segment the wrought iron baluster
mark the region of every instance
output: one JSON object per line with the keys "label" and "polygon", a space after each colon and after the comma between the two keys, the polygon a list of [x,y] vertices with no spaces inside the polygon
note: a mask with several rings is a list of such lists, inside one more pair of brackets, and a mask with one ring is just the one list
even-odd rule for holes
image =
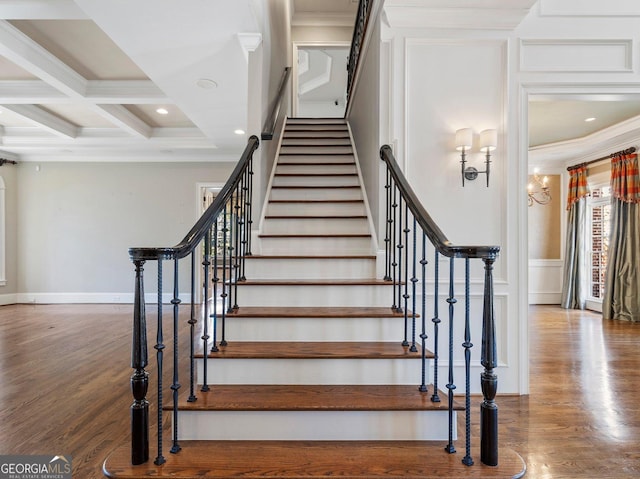
{"label": "wrought iron baluster", "polygon": [[[410,351],[417,352],[416,343],[416,284],[418,280],[416,276],[416,269],[417,247],[416,243],[417,239],[417,222],[415,217],[413,217],[413,238],[412,261],[412,276],[411,280],[412,286],[412,313],[411,315],[412,325],[411,344]],[[423,357],[424,355],[424,347],[423,349]]]}
{"label": "wrought iron baluster", "polygon": [[247,209],[247,249],[246,256],[252,256],[251,242],[252,244],[252,226],[253,222],[252,217],[253,190],[253,158],[251,158],[249,162],[249,187]]}
{"label": "wrought iron baluster", "polygon": [[446,301],[449,305],[449,348],[448,383],[446,387],[448,390],[448,402],[449,424],[449,441],[445,449],[447,452],[452,453],[456,452],[453,442],[453,429],[454,425],[453,418],[453,413],[454,391],[456,387],[454,383],[453,354],[454,313],[454,306],[457,301],[454,296],[454,258],[450,258],[449,291],[449,296]]}
{"label": "wrought iron baluster", "polygon": [[196,249],[191,254],[191,293],[190,316],[188,323],[190,325],[189,329],[190,335],[190,394],[187,400],[189,402],[194,402],[198,399],[195,394],[195,380],[196,382],[195,373],[195,326],[197,322],[195,311],[195,280],[196,258]]}
{"label": "wrought iron baluster", "polygon": [[[397,243],[398,255],[397,268],[398,270],[397,295],[398,312],[402,312],[402,283],[403,273],[402,271],[403,255],[404,246],[402,233],[403,229],[403,207],[402,209],[403,198],[401,193],[398,198],[398,221],[397,225],[398,245]],[[408,345],[406,325],[406,319],[405,322],[403,345]]]}
{"label": "wrought iron baluster", "polygon": [[432,402],[441,402],[438,391],[438,377],[439,355],[439,325],[442,321],[439,317],[439,253],[436,248],[435,252],[434,267],[434,316],[432,319],[434,330],[434,390],[431,399]]}
{"label": "wrought iron baluster", "polygon": [[134,400],[131,406],[131,434],[132,440],[131,459],[133,465],[143,464],[149,460],[149,403],[146,397],[149,381],[148,374],[145,369],[148,363],[146,320],[144,291],[143,266],[146,261],[140,260],[134,261],[135,267],[134,306],[131,367],[135,370],[130,380],[131,389]]}
{"label": "wrought iron baluster", "polygon": [[498,465],[498,408],[495,402],[495,398],[497,391],[497,376],[494,371],[497,366],[497,357],[495,323],[493,300],[493,265],[495,257],[483,258],[485,265],[482,342],[481,364],[484,368],[481,378],[481,387],[484,399],[481,405],[481,418],[480,422],[481,434],[481,463],[492,466]]}
{"label": "wrought iron baluster", "polygon": [[157,456],[154,462],[157,465],[164,464],[166,460],[163,455],[163,440],[162,436],[163,416],[163,357],[165,345],[163,343],[163,308],[162,295],[163,291],[162,280],[162,259],[158,259],[157,264],[157,272],[158,278],[157,285],[158,289],[157,294],[157,335],[155,348],[157,352],[156,354],[157,368],[157,395],[158,399],[157,428],[157,439],[158,449]]}
{"label": "wrought iron baluster", "polygon": [[386,196],[386,208],[385,240],[384,238],[385,246],[385,273],[384,280],[391,281],[391,256],[390,252],[391,244],[391,229],[392,225],[391,210],[391,173],[387,167],[386,174],[385,192]]}
{"label": "wrought iron baluster", "polygon": [[236,191],[235,215],[234,248],[230,255],[233,259],[232,263],[234,268],[234,280],[233,284],[234,292],[234,301],[232,306],[230,312],[237,310],[239,308],[237,299],[238,293],[238,284],[240,276],[240,266],[239,262],[240,246],[240,240],[242,232],[242,226],[241,219],[242,221],[240,201],[241,199],[240,186]]}
{"label": "wrought iron baluster", "polygon": [[[421,308],[421,334],[420,334],[422,349],[421,364],[421,385],[419,389],[422,392],[429,392],[426,383],[426,341],[427,337],[426,330],[426,267],[427,263],[426,256],[426,234],[423,230],[422,235],[422,257],[420,261],[421,267],[421,291],[422,295]],[[414,302],[414,313],[415,311],[415,300]],[[416,240],[414,234],[414,244]],[[415,224],[414,226],[414,232],[415,230]]]}
{"label": "wrought iron baluster", "polygon": [[396,228],[397,220],[397,189],[394,182],[393,191],[393,196],[391,208],[392,208],[392,217],[391,221],[392,237],[391,245],[390,246],[392,254],[392,261],[391,265],[392,269],[393,299],[393,303],[392,310],[397,312],[400,307],[399,301],[396,301],[396,285],[399,281],[397,274],[397,268],[398,264],[397,257],[397,246],[396,236],[397,226]]}
{"label": "wrought iron baluster", "polygon": [[470,365],[471,353],[470,349],[474,346],[471,342],[470,323],[470,296],[469,287],[470,283],[469,258],[465,258],[465,320],[464,341],[463,345],[465,358],[465,450],[466,454],[462,461],[465,465],[470,466],[474,464],[471,454],[471,401],[470,397],[471,393],[470,378]]}
{"label": "wrought iron baluster", "polygon": [[232,306],[234,299],[234,275],[235,271],[234,256],[234,243],[236,231],[235,225],[236,219],[235,203],[237,199],[236,192],[237,194],[237,189],[231,197],[229,205],[229,218],[228,225],[229,231],[227,251],[228,249],[228,256],[229,274],[227,291],[228,295],[227,312],[231,312],[233,308]]}
{"label": "wrought iron baluster", "polygon": [[247,240],[248,220],[247,214],[248,210],[248,176],[249,178],[248,170],[245,170],[243,177],[242,183],[241,222],[242,226],[241,233],[241,250],[238,256],[239,258],[239,281],[246,281],[245,262],[245,257],[247,253],[248,239]]}
{"label": "wrought iron baluster", "polygon": [[201,391],[206,392],[210,390],[208,383],[208,363],[207,358],[209,334],[209,310],[210,306],[209,287],[210,258],[211,246],[211,242],[210,231],[204,236],[204,248],[202,266],[203,264],[203,275],[204,277],[202,286],[203,290],[203,334],[201,338],[203,342],[203,374]]}
{"label": "wrought iron baluster", "polygon": [[[409,212],[408,205],[405,201],[404,228],[403,227],[404,238],[404,291],[402,296],[403,300],[404,314],[404,335],[403,346],[409,346],[408,336],[409,320],[408,302],[409,296],[408,292],[409,284],[408,271],[409,273],[409,231],[410,233],[409,224]],[[415,350],[415,341],[413,345],[413,350]]]}
{"label": "wrought iron baluster", "polygon": [[222,280],[221,284],[222,288],[221,296],[221,337],[220,346],[227,346],[226,337],[226,323],[227,299],[227,255],[227,234],[230,230],[227,228],[228,212],[229,202],[222,213],[223,215],[222,242]]}
{"label": "wrought iron baluster", "polygon": [[213,287],[212,298],[212,312],[209,316],[212,320],[212,330],[213,338],[211,352],[218,352],[219,350],[217,344],[217,333],[218,307],[218,281],[219,283],[218,270],[219,266],[218,261],[218,220],[216,217],[213,227],[213,238],[212,242],[213,258],[213,276],[212,283]]}
{"label": "wrought iron baluster", "polygon": [[178,362],[179,344],[178,335],[179,313],[179,306],[181,302],[179,298],[179,276],[178,259],[174,257],[174,294],[171,302],[173,306],[173,381],[171,387],[173,394],[173,443],[170,452],[175,453],[179,452],[181,448],[178,442],[178,394],[181,387],[179,383],[179,371]]}

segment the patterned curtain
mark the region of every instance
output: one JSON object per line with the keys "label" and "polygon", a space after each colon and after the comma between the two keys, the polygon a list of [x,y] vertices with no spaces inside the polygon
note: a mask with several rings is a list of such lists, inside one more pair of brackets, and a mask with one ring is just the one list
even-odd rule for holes
{"label": "patterned curtain", "polygon": [[617,319],[637,322],[640,321],[640,223],[640,178],[638,170],[638,155],[634,153],[622,153],[615,155],[612,159],[611,183],[612,191],[611,225],[609,255],[605,283],[605,292],[603,300],[603,319]]}
{"label": "patterned curtain", "polygon": [[586,223],[586,197],[588,193],[586,164],[570,171],[570,178],[568,190],[567,207],[568,212],[566,241],[565,246],[565,257],[563,269],[563,286],[561,300],[561,307],[568,309],[584,309],[586,305],[588,271],[586,260],[586,237],[585,233]]}

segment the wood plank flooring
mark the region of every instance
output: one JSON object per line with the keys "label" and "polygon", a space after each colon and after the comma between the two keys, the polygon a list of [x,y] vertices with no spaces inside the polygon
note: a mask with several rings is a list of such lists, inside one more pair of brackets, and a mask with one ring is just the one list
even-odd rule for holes
{"label": "wood plank flooring", "polygon": [[[129,388],[132,305],[19,305],[0,308],[0,454],[60,454],[73,456],[73,478],[99,479],[103,460],[119,446],[125,455],[129,436],[129,407],[132,400]],[[581,311],[569,311],[550,306],[536,306],[530,311],[530,395],[521,397],[498,396],[501,446],[515,450],[526,460],[528,477],[537,479],[580,478],[619,479],[640,477],[640,355],[638,351],[640,324],[602,320],[600,315]],[[475,416],[472,431],[475,438],[479,435]],[[462,451],[449,458],[458,465]],[[478,398],[474,398],[473,410],[477,411]],[[164,338],[169,350],[171,338]],[[155,336],[155,328],[150,323],[149,329]],[[327,456],[326,461],[333,462],[334,456]]]}

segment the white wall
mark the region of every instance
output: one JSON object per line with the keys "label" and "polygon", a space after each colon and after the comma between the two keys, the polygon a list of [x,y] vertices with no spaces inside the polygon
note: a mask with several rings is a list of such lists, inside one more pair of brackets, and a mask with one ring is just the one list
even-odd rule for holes
{"label": "white wall", "polygon": [[[414,21],[405,17],[393,17],[383,35],[390,47],[389,75],[392,91],[387,133],[381,131],[381,136],[398,140],[396,150],[399,163],[404,166],[407,177],[429,211],[452,242],[460,244],[496,244],[502,247],[495,271],[495,309],[497,322],[500,392],[526,393],[528,389],[527,282],[528,273],[526,188],[528,139],[527,130],[527,106],[530,95],[562,96],[597,93],[627,95],[640,93],[640,76],[638,48],[640,41],[640,3],[619,0],[603,3],[596,0],[540,0],[515,30],[454,28],[422,29],[413,24],[411,28],[402,25],[402,21]],[[490,188],[483,186],[483,177],[462,188],[460,181],[460,163],[453,142],[455,129],[469,127],[477,131],[486,128],[498,128],[500,141],[493,159]],[[472,271],[472,295],[476,303],[480,298],[481,271],[477,268]],[[471,164],[483,170],[482,158],[475,147],[469,159]],[[477,324],[473,332],[474,343],[479,345]]]}
{"label": "white wall", "polygon": [[[128,256],[128,247],[157,246],[172,246],[178,243],[193,225],[197,217],[196,184],[200,182],[225,183],[234,165],[230,163],[70,163],[41,164],[21,163],[17,166],[17,302],[132,302],[134,270]],[[155,266],[149,263],[145,269],[147,294],[155,291]],[[165,291],[168,286],[170,275],[166,275]]]}
{"label": "white wall", "polygon": [[17,237],[16,233],[17,221],[16,192],[16,166],[8,164],[0,168],[0,176],[2,176],[4,185],[5,229],[5,284],[0,286],[0,305],[15,303],[17,288],[17,265],[16,261],[17,253]]}

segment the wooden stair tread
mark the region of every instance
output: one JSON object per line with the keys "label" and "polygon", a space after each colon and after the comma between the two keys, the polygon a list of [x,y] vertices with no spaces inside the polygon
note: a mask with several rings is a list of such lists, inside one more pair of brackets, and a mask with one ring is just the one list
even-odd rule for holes
{"label": "wooden stair tread", "polygon": [[[251,341],[239,341],[235,342],[229,342],[227,346],[219,346],[219,352],[209,352],[208,358],[259,359],[413,359],[421,357],[420,346],[417,352],[411,352],[407,346],[402,346],[400,342],[380,342],[376,341],[362,342],[335,342],[331,341],[321,342]],[[432,353],[427,351],[424,357],[433,357]],[[197,353],[196,358],[203,358],[203,353]]]}
{"label": "wooden stair tread", "polygon": [[[419,392],[417,385],[213,385],[208,392],[197,391],[198,400],[191,402],[187,401],[188,394],[183,394],[179,402],[179,410],[202,411],[434,411],[448,410],[448,398],[443,392],[439,392],[440,402],[432,402],[433,385],[428,385],[428,392]],[[465,410],[462,406],[456,403],[455,410]],[[172,410],[172,403],[164,408]]]}
{"label": "wooden stair tread", "polygon": [[321,219],[325,220],[332,219],[365,219],[368,217],[365,215],[266,215],[264,219]]}
{"label": "wooden stair tread", "polygon": [[393,317],[404,318],[404,313],[395,311],[389,307],[284,307],[280,306],[268,307],[261,306],[251,307],[244,306],[228,314],[228,317],[253,318],[271,318],[275,317],[282,318],[359,318],[384,318]]}
{"label": "wooden stair tread", "polygon": [[372,236],[368,233],[364,234],[337,233],[335,234],[260,234],[259,237],[264,238],[364,238]]}
{"label": "wooden stair tread", "polygon": [[366,259],[371,260],[376,259],[376,255],[259,255],[253,254],[255,255],[245,256],[245,260],[256,259],[285,259],[289,260],[304,259],[317,259],[321,260],[326,259]]}
{"label": "wooden stair tread", "polygon": [[147,463],[135,467],[130,464],[130,444],[119,447],[105,461],[103,471],[108,478],[116,479],[170,478],[174,479],[229,478],[260,479],[308,479],[326,477],[339,477],[343,479],[490,479],[515,479],[524,476],[527,468],[523,460],[513,449],[499,448],[499,466],[486,466],[480,463],[479,447],[472,448],[472,456],[476,464],[471,467],[463,465],[464,450],[448,455],[441,441],[203,441],[181,441],[182,450],[176,454],[165,453],[166,463],[160,466],[153,464],[153,455]]}
{"label": "wooden stair tread", "polygon": [[392,282],[381,279],[371,278],[362,278],[360,279],[247,279],[238,283],[240,285],[270,285],[285,286],[308,285],[328,286],[332,285],[351,286],[359,285],[376,286],[380,285],[393,286]]}
{"label": "wooden stair tread", "polygon": [[316,204],[323,203],[362,203],[365,201],[362,199],[344,199],[340,200],[330,199],[270,199],[268,203],[312,203]]}
{"label": "wooden stair tread", "polygon": [[354,160],[349,162],[291,162],[278,162],[278,166],[355,166]]}
{"label": "wooden stair tread", "polygon": [[358,176],[357,173],[277,173],[273,176],[278,177],[351,177]]}
{"label": "wooden stair tread", "polygon": [[360,185],[272,185],[271,189],[361,189]]}

